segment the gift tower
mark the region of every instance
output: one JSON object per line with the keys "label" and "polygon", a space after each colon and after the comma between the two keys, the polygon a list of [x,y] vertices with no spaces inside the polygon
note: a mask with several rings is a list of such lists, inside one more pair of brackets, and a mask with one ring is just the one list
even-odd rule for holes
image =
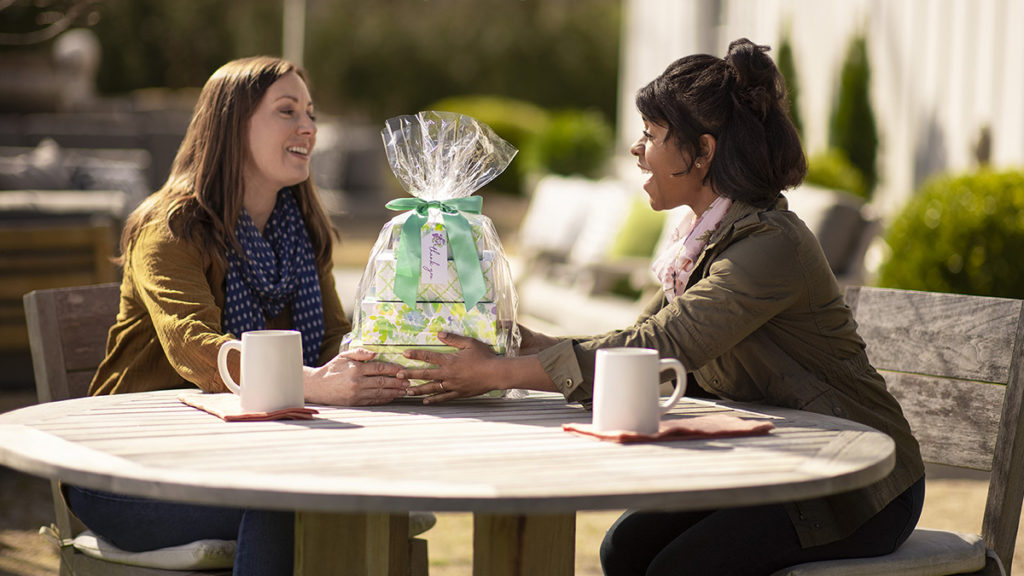
{"label": "gift tower", "polygon": [[516,153],[516,149],[493,133],[489,127],[467,116],[442,112],[425,112],[389,119],[382,133],[389,162],[397,178],[413,197],[393,200],[386,207],[401,212],[383,227],[362,278],[349,348],[357,346],[376,352],[378,360],[421,369],[432,365],[403,357],[403,353],[412,347],[444,352],[456,351],[438,341],[437,332],[444,331],[477,339],[490,346],[497,354],[515,354],[520,339],[515,321],[516,299],[508,263],[491,220],[481,214],[482,198],[471,194],[501,173]]}
{"label": "gift tower", "polygon": [[[381,360],[409,366],[416,365],[415,361],[404,358],[401,354],[410,347],[431,348],[440,351],[455,351],[447,346],[440,346],[436,334],[440,331],[447,331],[474,338],[490,345],[498,354],[505,351],[498,338],[498,306],[495,301],[494,280],[494,252],[483,248],[480,226],[471,227],[473,239],[472,251],[465,254],[474,260],[470,265],[477,267],[484,290],[482,295],[470,302],[465,298],[454,256],[450,248],[447,230],[442,222],[412,223],[407,218],[403,226],[393,226],[388,246],[374,258],[371,288],[360,301],[360,319],[358,336],[362,347],[376,352]],[[400,254],[404,238],[408,239],[413,234],[420,235],[419,271],[409,283],[414,291],[407,291],[408,298],[401,297]],[[411,230],[403,234],[406,227]]]}

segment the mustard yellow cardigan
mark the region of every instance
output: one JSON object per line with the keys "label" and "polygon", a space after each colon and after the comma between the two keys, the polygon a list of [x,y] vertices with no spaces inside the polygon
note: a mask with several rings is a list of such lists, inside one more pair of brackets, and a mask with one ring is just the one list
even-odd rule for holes
{"label": "mustard yellow cardigan", "polygon": [[[217,370],[217,354],[222,343],[236,337],[221,330],[221,313],[225,298],[225,267],[188,240],[173,238],[166,222],[152,222],[144,228],[130,249],[123,275],[118,316],[108,335],[105,357],[91,382],[89,393],[95,395],[158,390],[195,386],[207,392],[227,392]],[[321,365],[337,354],[342,338],[351,328],[337,294],[330,263],[319,269],[325,328],[319,361]],[[278,316],[267,321],[267,327],[273,329],[291,329],[291,310],[287,307]]]}

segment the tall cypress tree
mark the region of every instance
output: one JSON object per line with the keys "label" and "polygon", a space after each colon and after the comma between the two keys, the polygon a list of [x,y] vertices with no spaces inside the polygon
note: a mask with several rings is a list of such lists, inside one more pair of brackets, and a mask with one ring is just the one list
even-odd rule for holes
{"label": "tall cypress tree", "polygon": [[778,45],[776,64],[786,83],[788,95],[788,101],[790,117],[802,139],[803,135],[802,119],[800,114],[798,102],[799,96],[799,87],[790,36],[791,30],[787,24],[784,29]]}
{"label": "tall cypress tree", "polygon": [[869,95],[870,79],[870,70],[865,37],[861,32],[851,40],[841,72],[840,88],[830,127],[830,141],[831,145],[842,150],[848,158],[863,174],[866,187],[870,194],[877,182],[876,158],[878,145],[878,133]]}

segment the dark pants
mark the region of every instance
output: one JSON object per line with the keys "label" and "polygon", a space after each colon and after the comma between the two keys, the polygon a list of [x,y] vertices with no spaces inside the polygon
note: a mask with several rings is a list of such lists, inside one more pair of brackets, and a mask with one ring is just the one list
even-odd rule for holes
{"label": "dark pants", "polygon": [[605,536],[600,552],[604,573],[609,576],[643,575],[647,576],[692,575],[767,576],[777,570],[804,562],[885,555],[897,549],[913,532],[923,507],[925,484],[923,477],[848,537],[826,545],[802,548],[783,504],[696,512],[627,512],[616,521]]}
{"label": "dark pants", "polygon": [[237,544],[233,574],[249,576],[275,576],[292,574],[294,559],[294,513],[285,511],[266,511],[195,505],[167,502],[91,490],[65,485],[64,491],[69,507],[88,528],[107,541],[126,551],[139,552],[180,545],[203,539],[237,540]]}

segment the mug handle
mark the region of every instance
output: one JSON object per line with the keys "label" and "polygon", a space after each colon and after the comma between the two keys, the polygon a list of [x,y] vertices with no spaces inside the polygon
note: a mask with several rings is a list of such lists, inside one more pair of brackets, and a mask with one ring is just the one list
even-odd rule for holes
{"label": "mug handle", "polygon": [[236,349],[241,353],[243,343],[239,340],[230,340],[222,344],[218,353],[218,367],[221,378],[230,391],[240,396],[241,391],[239,386],[232,378],[227,366],[227,355],[230,350]]}
{"label": "mug handle", "polygon": [[673,393],[666,403],[659,405],[660,414],[664,415],[681,399],[685,392],[687,385],[686,371],[680,360],[673,358],[659,359],[659,370],[672,369],[676,375],[676,385]]}

